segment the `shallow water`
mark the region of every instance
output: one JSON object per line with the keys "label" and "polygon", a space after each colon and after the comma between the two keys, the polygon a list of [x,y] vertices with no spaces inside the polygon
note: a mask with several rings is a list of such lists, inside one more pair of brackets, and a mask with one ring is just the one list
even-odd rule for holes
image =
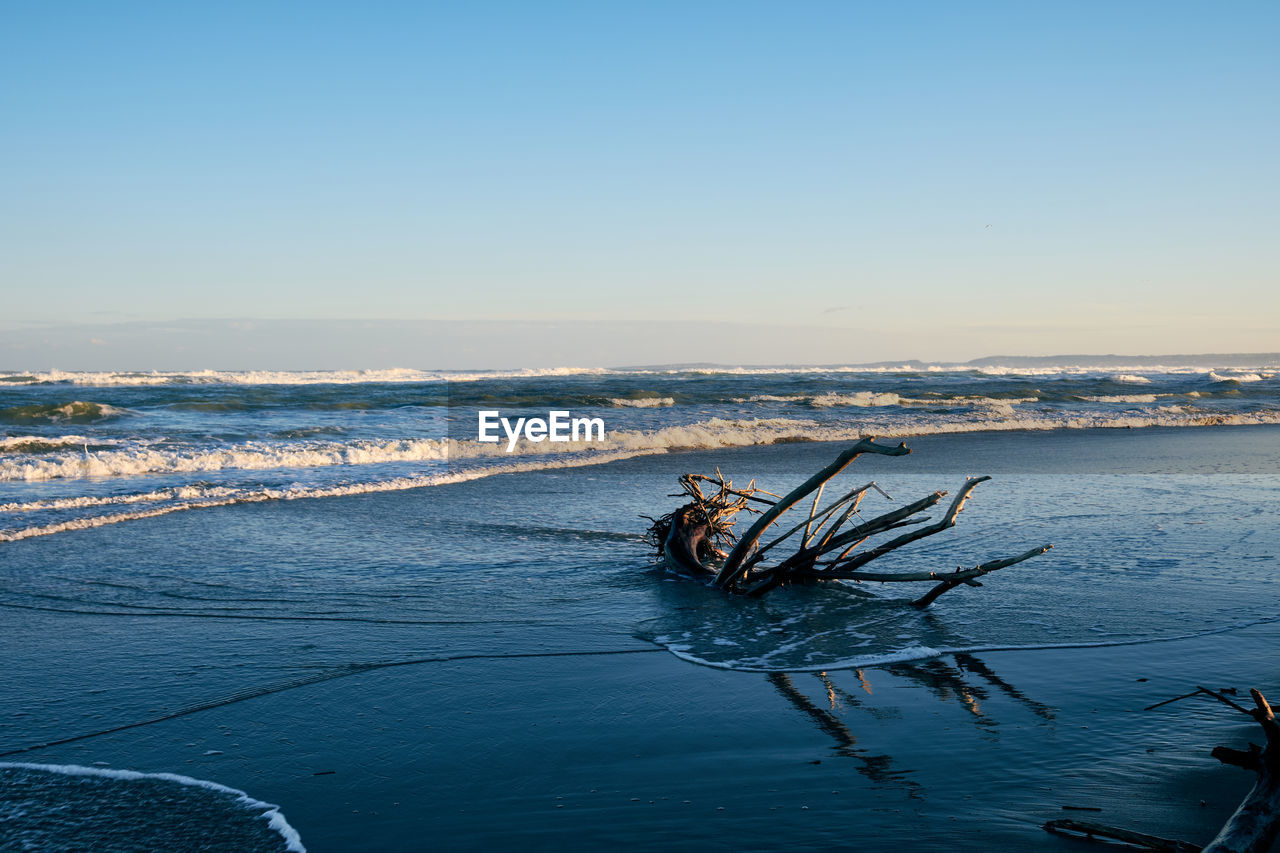
{"label": "shallow water", "polygon": [[[347,798],[437,791],[462,811],[493,795],[491,774],[439,761],[488,748],[484,728],[517,725],[501,745],[532,756],[565,749],[560,774],[610,779],[687,774],[699,802],[735,777],[778,769],[768,745],[737,741],[717,784],[698,743],[712,735],[685,701],[707,703],[709,685],[729,685],[754,705],[769,695],[892,805],[861,817],[877,840],[902,839],[893,809],[942,807],[959,815],[964,797],[940,784],[912,740],[937,712],[973,727],[965,748],[988,787],[1010,783],[1005,771],[981,757],[1001,723],[1025,729],[1016,749],[1039,751],[1037,778],[1081,772],[1082,740],[1061,743],[1059,699],[1034,694],[991,662],[990,648],[1086,647],[1048,652],[1065,681],[1087,684],[1097,645],[1122,644],[1166,674],[1178,658],[1271,630],[1278,618],[1275,566],[1280,541],[1280,433],[1273,426],[926,437],[912,440],[912,457],[859,459],[845,476],[858,484],[874,478],[898,503],[963,482],[964,473],[995,475],[977,489],[957,528],[876,563],[876,568],[950,569],[1052,542],[1054,551],[986,578],[983,590],[957,589],[923,613],[905,606],[907,594],[884,584],[779,590],[760,600],[729,598],[655,567],[641,537],[647,515],[671,509],[674,472],[722,467],[729,476],[784,490],[836,455],[838,445],[799,444],[646,457],[570,471],[535,471],[425,489],[211,508],[6,543],[0,597],[7,624],[0,747],[7,760],[91,763],[104,748],[113,766],[135,766],[223,780],[277,802],[292,820],[302,782],[283,783],[263,762],[289,764],[289,749],[260,742],[265,730],[291,741],[344,739],[345,749],[383,757],[386,780],[343,789]],[[580,696],[628,690],[626,670],[668,672],[642,661],[657,656],[681,670],[680,687],[636,681],[635,713],[650,727],[675,714],[691,766],[653,730],[584,734]],[[437,818],[452,847],[531,837],[553,846],[567,829],[559,817],[540,834],[528,804],[550,783],[522,761],[508,768],[529,778],[511,814],[478,833],[464,817]],[[303,807],[302,836],[313,851],[352,837],[349,820]],[[354,728],[341,721],[366,692],[383,696],[382,726]],[[653,832],[623,823],[648,844],[699,836],[673,813]],[[244,712],[259,720],[259,734],[212,730],[206,721]],[[486,689],[470,675],[501,666],[509,686],[488,685],[497,705],[464,694]],[[458,730],[442,742],[404,719],[423,713]],[[370,846],[395,850],[413,821],[377,829]],[[628,766],[632,737],[658,753],[648,770]],[[615,812],[585,810],[576,825],[599,835]],[[883,697],[886,689],[932,696],[910,712]],[[577,715],[577,732],[549,739],[544,727]],[[1002,822],[989,803],[970,818],[989,828]],[[420,701],[409,703],[388,686],[408,680]],[[1250,678],[1275,677],[1255,650]],[[806,843],[821,846],[837,837],[817,825]],[[852,732],[863,723],[875,728],[871,747]],[[601,676],[603,660],[634,662]],[[752,836],[749,821],[733,830],[739,842]],[[866,511],[894,504],[875,495]],[[926,716],[899,726],[893,714]],[[474,709],[478,730],[460,723]]]}

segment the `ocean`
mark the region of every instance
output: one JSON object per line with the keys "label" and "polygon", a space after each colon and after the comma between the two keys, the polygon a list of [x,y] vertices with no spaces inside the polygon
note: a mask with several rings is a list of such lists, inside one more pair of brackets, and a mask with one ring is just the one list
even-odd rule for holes
{"label": "ocean", "polygon": [[[0,542],[209,506],[415,488],[506,472],[583,465],[629,456],[679,450],[768,445],[788,441],[847,441],[866,435],[890,437],[976,432],[1280,423],[1280,372],[1269,368],[1135,367],[1119,364],[1110,368],[1036,367],[811,368],[573,369],[467,373],[396,370],[336,372],[0,373]],[[551,408],[603,419],[608,432],[604,443],[521,442],[515,450],[475,441],[478,410],[544,417]]]}
{"label": "ocean", "polygon": [[[270,850],[566,848],[833,849],[1040,849],[1062,844],[1037,828],[1064,804],[1107,809],[1107,821],[1205,842],[1251,780],[1207,758],[1213,744],[1247,739],[1249,731],[1205,704],[1157,715],[1139,709],[1202,683],[1280,690],[1274,657],[1280,518],[1280,367],[1116,364],[582,369],[461,373],[406,370],[332,372],[0,373],[0,593],[7,675],[0,685],[0,847],[7,849],[181,849]],[[1052,542],[1054,550],[915,611],[896,585],[840,584],[779,590],[759,600],[734,598],[664,572],[644,541],[645,519],[676,507],[679,473],[714,471],[779,492],[795,485],[863,435],[908,442],[910,457],[859,459],[843,477],[881,485],[862,510],[884,510],[987,473],[956,528],[876,562],[876,570],[952,570]],[[533,418],[557,409],[604,420],[604,442],[476,443],[478,411]]]}

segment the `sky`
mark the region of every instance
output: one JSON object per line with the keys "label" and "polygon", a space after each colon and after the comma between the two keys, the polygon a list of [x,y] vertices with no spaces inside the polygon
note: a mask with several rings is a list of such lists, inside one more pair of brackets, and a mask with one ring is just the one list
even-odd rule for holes
{"label": "sky", "polygon": [[[1280,350],[1280,148],[1280,6],[1272,2],[981,3],[735,2],[90,3],[7,2],[0,42],[0,368],[281,367],[325,339],[325,359],[349,367],[506,367],[699,361],[852,362],[898,359],[961,360],[989,354],[1239,352]],[[197,353],[173,343],[177,328],[240,330],[204,337]],[[259,329],[249,365],[243,332]]]}

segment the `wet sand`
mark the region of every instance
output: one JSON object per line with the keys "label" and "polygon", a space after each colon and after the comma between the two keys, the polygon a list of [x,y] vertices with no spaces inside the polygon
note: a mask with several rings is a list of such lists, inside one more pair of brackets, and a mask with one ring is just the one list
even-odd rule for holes
{"label": "wet sand", "polygon": [[1190,700],[1148,712],[1140,708],[1204,684],[1216,687],[1274,683],[1277,626],[1267,624],[1227,635],[1152,646],[988,653],[828,675],[737,673],[684,664],[665,653],[458,661],[402,667],[303,687],[84,742],[46,749],[22,760],[163,768],[248,790],[283,807],[310,850],[567,848],[832,849],[1070,849],[1038,827],[1048,818],[1077,817],[1204,843],[1252,784],[1250,775],[1209,758],[1212,746],[1257,740],[1253,725],[1207,699]]}

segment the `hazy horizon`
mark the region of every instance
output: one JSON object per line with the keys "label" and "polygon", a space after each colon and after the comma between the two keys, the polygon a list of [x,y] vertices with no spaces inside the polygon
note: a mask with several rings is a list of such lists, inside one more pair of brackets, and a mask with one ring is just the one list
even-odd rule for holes
{"label": "hazy horizon", "polygon": [[[1178,364],[1186,366],[1262,366],[1280,363],[1280,353],[1269,350],[1227,350],[1174,353],[1153,351],[1004,352],[982,349],[980,338],[959,352],[912,352],[908,344],[893,344],[889,333],[878,336],[884,351],[850,347],[843,330],[817,327],[801,330],[805,345],[778,347],[769,341],[775,327],[726,324],[582,323],[515,323],[500,321],[185,320],[157,323],[127,323],[20,327],[0,332],[0,370],[135,371],[248,370],[350,370],[404,368],[434,370],[499,370],[566,367],[607,368],[689,365],[796,366],[903,364],[963,364],[995,359],[1014,367],[1020,362],[1124,364]],[[658,338],[666,342],[660,349],[651,344]]]}

